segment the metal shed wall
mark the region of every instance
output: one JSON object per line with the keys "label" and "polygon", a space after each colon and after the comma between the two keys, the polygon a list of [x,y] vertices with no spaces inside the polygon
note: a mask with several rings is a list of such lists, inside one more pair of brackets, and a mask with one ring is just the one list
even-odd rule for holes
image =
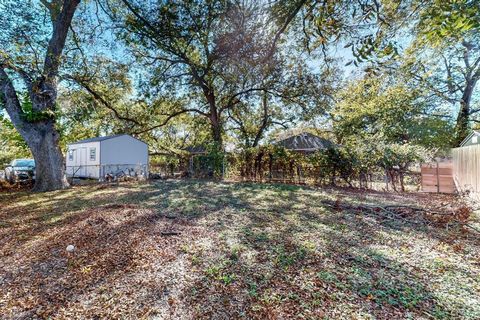
{"label": "metal shed wall", "polygon": [[148,176],[148,166],[149,162],[148,149],[148,145],[143,142],[128,135],[123,135],[102,141],[100,142],[100,164],[102,167],[102,176],[108,173],[114,173],[119,170],[128,171],[135,171],[138,175],[142,172]]}
{"label": "metal shed wall", "polygon": [[125,135],[105,140],[100,143],[100,165],[123,164],[148,164],[148,146],[143,142],[127,135]]}
{"label": "metal shed wall", "polygon": [[[87,178],[100,178],[100,142],[88,142],[86,143],[80,143],[72,144],[68,145],[66,157],[66,172],[67,176],[71,176]],[[90,149],[95,148],[95,160],[90,160]],[[69,157],[71,151],[72,153],[73,159]]]}

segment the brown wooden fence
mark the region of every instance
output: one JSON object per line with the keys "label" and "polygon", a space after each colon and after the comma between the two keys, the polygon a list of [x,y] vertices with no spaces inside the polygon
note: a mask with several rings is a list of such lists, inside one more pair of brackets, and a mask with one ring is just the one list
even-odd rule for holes
{"label": "brown wooden fence", "polygon": [[453,165],[454,178],[458,189],[463,192],[467,191],[475,193],[480,193],[480,145],[471,145],[452,149]]}
{"label": "brown wooden fence", "polygon": [[451,161],[443,161],[439,162],[435,162],[428,164],[424,164],[421,166],[422,186],[422,191],[426,192],[447,193],[454,193],[456,190],[453,175],[453,166]]}

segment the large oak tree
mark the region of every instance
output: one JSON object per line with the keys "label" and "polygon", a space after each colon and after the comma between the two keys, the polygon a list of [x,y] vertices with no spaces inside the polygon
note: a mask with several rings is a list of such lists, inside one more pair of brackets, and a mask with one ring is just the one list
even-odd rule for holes
{"label": "large oak tree", "polygon": [[[41,3],[48,13],[46,18],[51,21],[51,28],[40,23],[35,18],[42,15],[41,8],[30,3],[23,3],[7,2],[0,8],[4,21],[8,17],[13,18],[3,24],[6,28],[0,53],[0,103],[6,110],[14,126],[25,140],[31,150],[36,162],[36,179],[34,190],[39,191],[62,189],[69,186],[65,176],[64,159],[59,146],[59,134],[56,128],[57,88],[59,69],[62,63],[63,53],[72,21],[80,0],[42,0]],[[23,108],[19,97],[23,91],[27,91],[31,108]],[[48,42],[41,41],[47,37]],[[43,49],[43,58],[40,54]]]}
{"label": "large oak tree", "polygon": [[[110,9],[106,9],[114,22],[118,34],[148,73],[145,78],[148,94],[156,96],[174,95],[185,99],[189,103],[176,110],[172,110],[167,120],[184,113],[192,113],[205,118],[210,124],[212,140],[221,146],[222,138],[229,112],[254,93],[266,92],[272,89],[272,85],[278,81],[277,54],[276,47],[281,35],[302,5],[299,2],[280,27],[274,22],[267,7],[254,2],[216,1],[181,1],[152,2],[141,0],[119,0],[110,2]],[[158,127],[165,125],[163,121]]]}

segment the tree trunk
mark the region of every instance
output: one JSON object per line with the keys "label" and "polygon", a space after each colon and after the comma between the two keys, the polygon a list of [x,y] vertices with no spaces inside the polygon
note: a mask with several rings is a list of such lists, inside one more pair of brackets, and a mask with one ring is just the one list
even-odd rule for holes
{"label": "tree trunk", "polygon": [[469,133],[469,123],[471,110],[470,106],[473,93],[476,83],[476,79],[472,79],[468,81],[462,96],[460,103],[460,109],[456,121],[455,132],[455,136],[454,147],[458,147],[460,144],[466,137]]}
{"label": "tree trunk", "polygon": [[212,138],[219,148],[222,148],[223,141],[222,138],[222,127],[220,123],[217,118],[215,118],[211,120],[211,122]]}
{"label": "tree trunk", "polygon": [[[42,1],[43,5],[49,10],[53,29],[46,51],[43,69],[38,75],[32,75],[19,67],[10,65],[7,58],[0,65],[0,102],[5,108],[14,126],[22,136],[30,148],[34,157],[36,165],[36,179],[33,191],[45,191],[63,189],[69,186],[65,176],[63,157],[58,143],[59,135],[55,127],[55,117],[57,93],[57,80],[58,72],[62,59],[62,54],[73,17],[80,0],[65,0],[63,1]],[[16,90],[6,70],[14,71],[22,78],[32,103],[32,110],[23,110]],[[40,70],[40,65],[35,66]]]}
{"label": "tree trunk", "polygon": [[[257,181],[262,182],[262,178],[263,174],[262,169],[262,161],[264,153],[263,150],[261,152],[260,150],[255,159],[255,169],[254,173],[255,181]],[[257,180],[257,174],[259,178],[259,180]]]}
{"label": "tree trunk", "polygon": [[250,166],[250,154],[248,150],[246,150],[244,156],[244,175],[245,179],[250,180],[250,171],[251,173]]}
{"label": "tree trunk", "polygon": [[272,153],[269,153],[269,180],[271,183],[273,176],[273,171],[272,173],[273,167],[273,157]]}
{"label": "tree trunk", "polygon": [[454,147],[458,147],[468,134],[469,128],[469,115],[470,111],[469,109],[469,105],[465,103],[463,100],[460,104],[460,108],[456,121],[455,132],[455,136]]}
{"label": "tree trunk", "polygon": [[331,169],[333,169],[331,174],[330,181],[330,185],[335,186],[336,184],[336,166],[335,166]]}
{"label": "tree trunk", "polygon": [[223,144],[222,137],[222,125],[220,117],[220,113],[217,107],[215,94],[213,89],[203,83],[203,80],[199,78],[197,73],[195,71],[195,77],[199,83],[203,91],[205,98],[208,102],[210,111],[209,116],[210,123],[212,132],[212,137],[213,141],[217,144],[217,147],[222,148],[222,142]]}
{"label": "tree trunk", "polygon": [[28,138],[26,139],[34,157],[36,165],[36,179],[33,191],[47,191],[63,189],[69,187],[65,174],[64,159],[58,143],[59,139],[59,135],[54,126],[54,122],[50,120],[46,122],[34,123],[23,127]]}
{"label": "tree trunk", "polygon": [[396,177],[394,173],[393,169],[387,171],[391,182],[392,187],[394,192],[397,192],[396,183]]}
{"label": "tree trunk", "polygon": [[[58,144],[59,135],[55,128],[55,120],[51,118],[27,120],[24,113],[12,82],[4,70],[0,68],[0,98],[14,126],[24,139],[31,150],[35,160],[36,166],[36,178],[33,191],[47,191],[59,189],[63,189],[69,186],[65,176],[65,171],[62,154]],[[33,106],[33,110],[41,110],[36,101],[44,101],[35,97]],[[34,119],[36,114],[31,114]],[[39,117],[46,117],[40,114]],[[52,95],[56,97],[56,92]]]}
{"label": "tree trunk", "polygon": [[404,177],[403,171],[400,171],[399,174],[399,180],[402,193],[403,192],[405,192]]}

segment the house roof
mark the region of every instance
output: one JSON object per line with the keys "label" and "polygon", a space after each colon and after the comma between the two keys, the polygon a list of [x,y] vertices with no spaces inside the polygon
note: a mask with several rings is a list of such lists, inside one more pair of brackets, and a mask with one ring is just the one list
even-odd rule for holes
{"label": "house roof", "polygon": [[333,147],[334,143],[329,140],[320,137],[307,132],[306,132],[275,142],[274,144],[278,145],[290,150],[305,151],[312,151],[328,149]]}
{"label": "house roof", "polygon": [[473,136],[477,136],[480,137],[480,131],[474,130],[460,143],[460,147],[464,146]]}

